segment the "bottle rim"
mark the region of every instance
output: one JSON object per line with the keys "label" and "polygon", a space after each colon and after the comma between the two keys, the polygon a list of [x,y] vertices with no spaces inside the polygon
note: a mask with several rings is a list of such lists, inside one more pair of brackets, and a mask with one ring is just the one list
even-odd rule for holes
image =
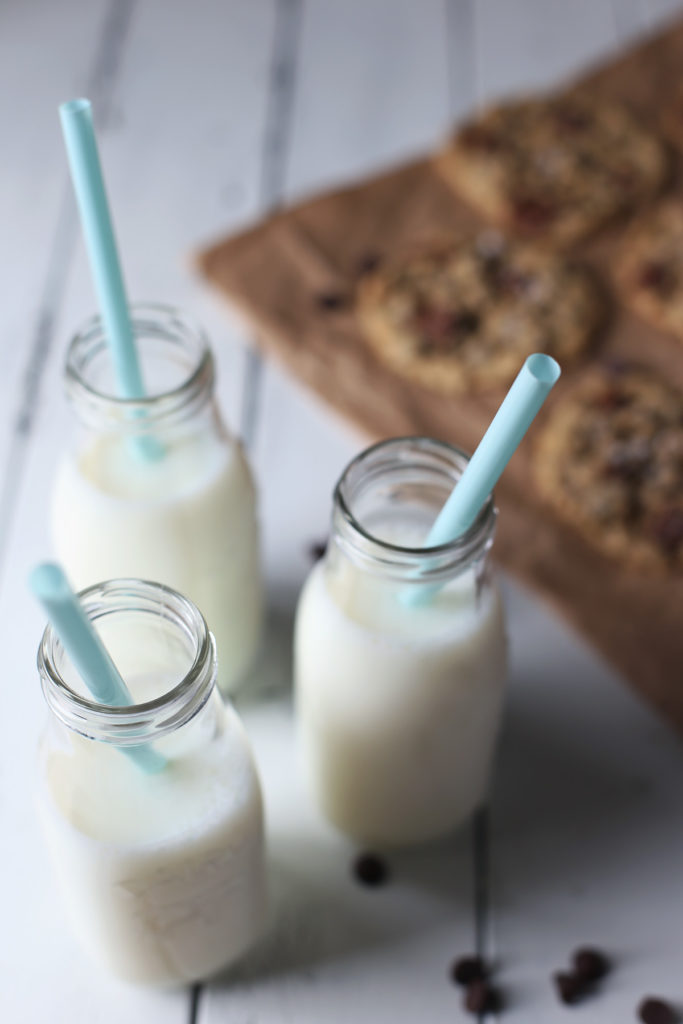
{"label": "bottle rim", "polygon": [[72,337],[68,347],[64,371],[66,395],[83,421],[99,426],[109,425],[135,434],[144,433],[158,425],[160,420],[168,421],[185,416],[211,397],[215,376],[215,365],[207,333],[197,320],[175,307],[163,303],[143,302],[130,305],[131,323],[139,344],[151,339],[169,343],[169,353],[181,351],[188,364],[186,375],[173,387],[153,392],[142,398],[125,398],[99,388],[87,377],[94,363],[108,348],[105,326],[99,313],[89,317]]}
{"label": "bottle rim", "polygon": [[348,464],[335,486],[333,520],[337,541],[351,556],[368,564],[380,567],[389,574],[433,581],[454,575],[485,555],[492,545],[495,533],[497,513],[493,491],[487,498],[473,523],[465,533],[452,541],[429,547],[411,547],[390,542],[373,534],[354,512],[354,504],[366,482],[374,483],[399,471],[427,472],[436,479],[440,478],[449,493],[462,474],[470,456],[462,449],[446,442],[418,435],[410,435],[381,441],[365,449]]}
{"label": "bottle rim", "polygon": [[37,664],[44,696],[49,708],[64,725],[84,736],[122,746],[138,745],[175,731],[196,715],[208,700],[215,686],[217,665],[215,642],[200,611],[190,600],[171,588],[161,584],[132,578],[122,578],[92,585],[78,594],[82,608],[92,623],[106,616],[133,612],[161,617],[175,628],[191,643],[192,661],[179,682],[152,700],[125,706],[104,705],[74,690],[65,680],[59,667],[66,653],[50,622],[46,627],[38,649]]}

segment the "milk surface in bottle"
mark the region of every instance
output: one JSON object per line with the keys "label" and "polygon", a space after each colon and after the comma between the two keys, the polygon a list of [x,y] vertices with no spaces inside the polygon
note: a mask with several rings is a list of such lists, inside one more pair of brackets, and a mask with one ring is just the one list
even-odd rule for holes
{"label": "milk surface in bottle", "polygon": [[[267,915],[261,789],[246,735],[236,713],[223,703],[215,687],[216,649],[201,615],[191,603],[165,587],[123,579],[96,586],[82,594],[83,602],[137,703],[128,709],[93,704],[50,627],[46,630],[39,653],[41,680],[51,714],[39,752],[38,810],[66,910],[84,950],[109,971],[126,980],[149,984],[182,984],[210,976],[236,960],[261,935]],[[160,771],[147,772],[133,753],[143,742],[166,760]]]}
{"label": "milk surface in bottle", "polygon": [[[117,399],[108,349],[99,317],[94,319],[72,340],[66,366],[66,391],[80,425],[76,445],[64,454],[57,472],[52,499],[52,534],[57,555],[77,589],[111,578],[130,576],[162,582],[185,594],[198,605],[214,633],[220,653],[219,685],[225,693],[235,690],[243,680],[256,653],[261,633],[262,604],[255,489],[241,445],[225,431],[214,401],[214,362],[204,332],[181,313],[162,306],[133,306],[131,312],[148,397],[139,401]],[[152,438],[151,449],[142,447],[140,435]]]}
{"label": "milk surface in bottle", "polygon": [[[495,528],[495,510],[491,498],[468,533],[457,542],[428,550],[422,547],[433,521],[466,464],[466,455],[447,445],[421,437],[386,441],[364,452],[348,466],[335,491],[331,537],[325,557],[312,571],[300,596],[295,629],[295,681],[299,735],[310,785],[325,816],[341,830],[361,842],[390,845],[410,844],[443,835],[465,820],[485,799],[501,712],[506,666],[506,643],[502,603],[487,560]],[[437,583],[442,587],[424,603],[406,601],[406,595]]]}

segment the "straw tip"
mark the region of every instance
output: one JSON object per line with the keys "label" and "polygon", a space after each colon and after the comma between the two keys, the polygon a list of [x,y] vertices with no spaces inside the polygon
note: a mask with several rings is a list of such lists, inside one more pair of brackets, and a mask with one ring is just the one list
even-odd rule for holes
{"label": "straw tip", "polygon": [[59,107],[59,112],[62,119],[70,119],[90,113],[91,109],[91,104],[88,99],[79,97],[63,102]]}
{"label": "straw tip", "polygon": [[545,384],[551,386],[555,384],[561,375],[561,368],[558,362],[552,357],[544,353],[534,353],[527,358],[525,364],[526,368],[539,383]]}
{"label": "straw tip", "polygon": [[62,568],[55,563],[46,562],[38,565],[30,572],[28,582],[31,590],[39,599],[52,598],[70,593],[71,589]]}

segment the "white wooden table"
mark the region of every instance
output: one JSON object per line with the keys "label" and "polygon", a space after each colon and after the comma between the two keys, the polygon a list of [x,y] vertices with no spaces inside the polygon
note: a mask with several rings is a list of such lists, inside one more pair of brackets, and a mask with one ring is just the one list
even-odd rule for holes
{"label": "white wooden table", "polygon": [[[3,1021],[84,1024],[235,1024],[452,1021],[468,1019],[446,974],[452,957],[478,948],[496,961],[511,1023],[550,1024],[570,1019],[626,1024],[647,991],[683,1001],[683,760],[678,742],[552,614],[512,583],[506,585],[513,645],[508,713],[490,812],[453,842],[392,859],[393,883],[370,893],[349,880],[349,848],[321,825],[299,791],[287,694],[289,629],[297,591],[308,568],[306,546],[326,533],[331,487],[343,466],[362,444],[275,368],[249,353],[245,332],[192,276],[188,254],[199,242],[244,224],[274,204],[396,162],[429,147],[473,102],[513,89],[550,84],[672,14],[679,0],[108,0],[5,0],[0,7],[0,457],[4,468],[0,510],[0,620],[5,661],[0,752],[0,1012]],[[132,297],[171,301],[196,313],[213,335],[219,363],[221,399],[228,421],[245,436],[260,483],[272,625],[260,699],[240,704],[262,766],[271,831],[276,923],[262,949],[229,980],[189,992],[148,992],[120,985],[94,971],[66,930],[32,809],[30,786],[36,738],[45,714],[33,663],[43,617],[25,591],[26,568],[49,553],[45,516],[52,471],[70,424],[59,378],[68,334],[94,307],[58,127],[57,102],[84,92],[92,98]],[[612,952],[618,965],[600,997],[572,1012],[558,1005],[548,979],[578,943],[591,941]]]}

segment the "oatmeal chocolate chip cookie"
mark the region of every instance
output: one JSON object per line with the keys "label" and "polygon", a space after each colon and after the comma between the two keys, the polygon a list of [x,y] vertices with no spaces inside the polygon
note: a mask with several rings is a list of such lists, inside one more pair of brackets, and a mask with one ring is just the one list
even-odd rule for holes
{"label": "oatmeal chocolate chip cookie", "polygon": [[649,215],[639,218],[624,235],[615,274],[624,299],[636,312],[659,328],[670,331],[683,339],[683,198],[674,198],[659,204]]}
{"label": "oatmeal chocolate chip cookie", "polygon": [[575,389],[556,405],[536,445],[534,474],[540,491],[559,516],[571,523],[594,545],[630,566],[645,569],[683,569],[683,395],[662,378],[643,368],[620,366],[590,370]]}
{"label": "oatmeal chocolate chip cookie", "polygon": [[543,350],[565,363],[578,355],[588,344],[605,315],[603,296],[589,269],[528,245],[505,241],[498,232],[489,230],[472,236],[423,248],[362,277],[356,292],[356,312],[363,333],[376,354],[397,373],[443,394],[456,394],[505,385],[513,379],[527,354]]}
{"label": "oatmeal chocolate chip cookie", "polygon": [[667,174],[666,148],[621,105],[574,92],[542,98],[524,99],[491,107],[461,127],[451,143],[436,158],[436,167],[446,181],[487,215],[519,233],[559,243],[570,243],[586,236],[617,215],[636,208],[655,194]]}

